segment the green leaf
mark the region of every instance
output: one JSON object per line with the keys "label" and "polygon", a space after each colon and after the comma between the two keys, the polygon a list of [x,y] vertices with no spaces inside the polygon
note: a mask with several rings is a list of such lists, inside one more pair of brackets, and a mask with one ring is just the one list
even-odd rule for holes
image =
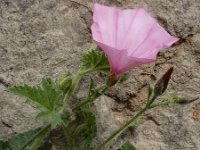
{"label": "green leaf", "polygon": [[54,128],[58,125],[66,125],[66,121],[64,121],[64,120],[61,115],[62,114],[57,113],[59,112],[51,111],[43,111],[39,113],[38,114],[36,117],[36,119],[47,120],[50,124],[51,122],[51,126],[52,130]]}
{"label": "green leaf", "polygon": [[25,85],[14,86],[8,89],[8,91],[17,95],[25,97],[28,101],[32,102],[44,110],[48,110],[52,111],[56,109],[61,103],[63,97],[63,93],[57,86],[54,81],[49,78],[44,78],[40,86],[30,86],[25,84]]}
{"label": "green leaf", "polygon": [[37,105],[35,106],[38,106],[41,111],[42,112],[39,112],[36,118],[37,119],[41,119],[46,120],[51,124],[52,128],[54,128],[58,125],[65,124],[60,114],[58,113],[62,105],[62,102],[64,94],[63,93],[58,86],[53,80],[49,78],[45,78],[44,80],[43,78],[41,85],[39,86],[28,86],[30,85],[15,86],[8,89],[8,91],[13,93],[17,95],[23,96],[23,97],[27,98],[28,101],[33,103]]}
{"label": "green leaf", "polygon": [[128,141],[124,143],[121,147],[122,148],[117,149],[120,150],[136,150],[135,146],[134,146]]}
{"label": "green leaf", "polygon": [[[24,144],[25,143],[31,139],[40,129],[38,127],[37,129],[33,129],[21,134],[18,134],[5,141],[1,140],[0,141],[0,150],[19,150]],[[30,148],[28,147],[23,150],[30,150]]]}
{"label": "green leaf", "polygon": [[92,141],[96,135],[97,130],[96,125],[96,119],[93,113],[89,111],[89,107],[88,106],[84,106],[81,111],[83,116],[83,120],[84,120],[82,124],[78,126],[76,130],[73,135],[74,137],[74,139],[78,139],[80,144],[79,144],[80,146],[73,149],[88,150],[93,150],[92,145]]}
{"label": "green leaf", "polygon": [[83,57],[81,61],[82,62],[81,64],[81,68],[84,70],[99,71],[109,71],[110,69],[108,60],[105,54],[101,51],[93,49],[92,49],[86,53]]}
{"label": "green leaf", "polygon": [[96,119],[93,113],[91,112],[87,109],[82,109],[84,118],[84,122],[86,125],[85,129],[82,130],[83,141],[81,150],[88,150],[92,149],[91,144],[93,139],[96,135],[97,130],[96,125]]}

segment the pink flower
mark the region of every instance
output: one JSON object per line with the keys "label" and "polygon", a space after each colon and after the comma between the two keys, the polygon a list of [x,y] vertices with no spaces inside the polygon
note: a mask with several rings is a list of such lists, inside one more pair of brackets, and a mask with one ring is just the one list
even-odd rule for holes
{"label": "pink flower", "polygon": [[157,53],[162,49],[170,47],[171,45],[179,40],[178,38],[172,36],[160,26],[158,22],[152,17],[142,8],[131,9],[123,10],[119,8],[114,7],[110,7],[98,4],[94,4],[93,13],[93,23],[91,27],[92,33],[93,38],[97,44],[106,54],[109,60],[111,68],[111,72],[116,75],[118,75],[130,69],[143,64],[149,63],[156,60]]}

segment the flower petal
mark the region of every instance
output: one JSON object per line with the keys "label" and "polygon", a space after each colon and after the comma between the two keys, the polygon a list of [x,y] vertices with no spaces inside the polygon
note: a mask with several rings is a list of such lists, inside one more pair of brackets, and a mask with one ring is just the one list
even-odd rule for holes
{"label": "flower petal", "polygon": [[112,73],[115,74],[119,74],[119,67],[120,69],[123,61],[124,60],[120,59],[126,56],[127,58],[127,53],[125,53],[125,50],[117,50],[114,48],[108,46],[104,44],[97,41],[95,41],[100,48],[104,51],[108,58]]}
{"label": "flower petal", "polygon": [[108,58],[110,65],[112,73],[116,75],[122,74],[122,73],[127,71],[128,70],[143,64],[146,64],[154,61],[154,60],[142,58],[138,58],[130,56],[128,56],[128,52],[125,50],[117,50],[114,48],[108,46],[96,41],[96,42],[103,51],[104,51]]}
{"label": "flower petal", "polygon": [[157,54],[161,49],[169,47],[179,39],[172,36],[152,17],[142,8],[130,9],[123,10],[119,8],[114,7],[110,7],[98,4],[94,4],[93,17],[93,24],[91,27],[93,38],[96,42],[103,50],[107,54],[111,67],[112,73],[116,74],[120,74],[126,71],[139,65],[148,63],[156,60]]}
{"label": "flower petal", "polygon": [[98,4],[94,4],[93,17],[93,24],[91,28],[94,34],[93,33],[93,38],[97,41],[101,42],[111,46],[111,47],[115,47],[116,27],[115,29],[117,14],[116,12],[120,9],[117,9],[113,7],[109,7],[102,5]]}

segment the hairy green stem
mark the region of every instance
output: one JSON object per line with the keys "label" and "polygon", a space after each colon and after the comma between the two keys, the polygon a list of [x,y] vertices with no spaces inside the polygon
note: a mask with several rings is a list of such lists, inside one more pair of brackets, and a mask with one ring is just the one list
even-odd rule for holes
{"label": "hairy green stem", "polygon": [[73,92],[75,88],[78,81],[80,80],[81,76],[85,75],[89,73],[96,72],[100,70],[108,69],[108,67],[98,67],[100,68],[96,68],[87,70],[82,70],[78,71],[78,72],[74,77],[72,81],[71,87],[70,88],[66,94],[65,95],[63,103],[62,112],[66,111],[65,110],[65,109],[69,109],[69,108],[68,106],[70,101],[71,95]]}
{"label": "hairy green stem", "polygon": [[44,131],[40,133],[37,138],[36,138],[31,146],[30,150],[37,150],[37,149],[39,145],[45,137],[49,131],[50,128],[49,128],[45,130],[42,130]]}
{"label": "hairy green stem", "polygon": [[105,93],[108,88],[108,86],[105,86],[101,92],[101,94],[97,96],[92,98],[88,96],[87,100],[83,101],[83,102],[78,104],[72,108],[73,112],[75,110],[77,110],[83,106],[91,102],[92,102],[99,97]]}
{"label": "hairy green stem", "polygon": [[110,136],[102,143],[98,146],[97,146],[96,150],[100,150],[101,149],[108,143],[122,132],[128,128],[137,118],[147,110],[147,107],[144,108],[140,111],[132,118],[125,124],[117,130]]}
{"label": "hairy green stem", "polygon": [[155,107],[168,105],[172,103],[171,101],[164,101],[159,103],[153,104],[149,107],[151,108],[155,108]]}
{"label": "hairy green stem", "polygon": [[101,149],[108,143],[116,137],[122,132],[128,128],[131,124],[133,124],[136,119],[143,114],[146,110],[150,109],[152,104],[156,98],[156,95],[154,95],[147,103],[145,107],[141,110],[132,118],[125,124],[117,130],[111,135],[102,143],[98,146],[97,146],[96,150],[100,150]]}
{"label": "hairy green stem", "polygon": [[63,126],[63,129],[65,134],[67,138],[68,150],[73,150],[73,137],[71,133],[67,127],[65,126]]}
{"label": "hairy green stem", "polygon": [[76,86],[76,85],[80,78],[83,74],[83,72],[79,71],[74,77],[72,81],[71,87],[69,89],[64,98],[62,110],[63,113],[66,109],[68,109],[69,102],[70,102],[71,95],[73,92]]}
{"label": "hairy green stem", "polygon": [[18,150],[23,150],[30,144],[38,137],[42,134],[45,133],[46,133],[50,130],[51,126],[50,124],[48,125],[47,126],[43,128],[30,139]]}
{"label": "hairy green stem", "polygon": [[84,101],[83,102],[78,104],[72,108],[72,111],[78,110],[78,109],[87,104],[92,101],[90,100],[92,99],[88,99]]}
{"label": "hairy green stem", "polygon": [[86,74],[99,71],[102,70],[109,70],[110,67],[108,66],[104,66],[106,67],[99,67],[92,69],[84,71],[83,75],[84,74]]}
{"label": "hairy green stem", "polygon": [[147,102],[146,107],[150,109],[153,103],[157,97],[156,95],[152,95],[154,96],[149,100]]}

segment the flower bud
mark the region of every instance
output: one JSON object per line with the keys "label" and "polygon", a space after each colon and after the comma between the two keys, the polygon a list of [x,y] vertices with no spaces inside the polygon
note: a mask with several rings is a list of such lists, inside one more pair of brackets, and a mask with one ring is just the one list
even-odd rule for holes
{"label": "flower bud", "polygon": [[159,96],[163,94],[167,88],[169,80],[170,80],[172,72],[173,72],[173,67],[171,67],[157,82],[154,87],[154,94],[155,96]]}
{"label": "flower bud", "polygon": [[67,91],[70,87],[72,83],[72,74],[69,72],[67,72],[67,73],[61,76],[58,82],[59,86],[59,87],[62,91],[66,93]]}

